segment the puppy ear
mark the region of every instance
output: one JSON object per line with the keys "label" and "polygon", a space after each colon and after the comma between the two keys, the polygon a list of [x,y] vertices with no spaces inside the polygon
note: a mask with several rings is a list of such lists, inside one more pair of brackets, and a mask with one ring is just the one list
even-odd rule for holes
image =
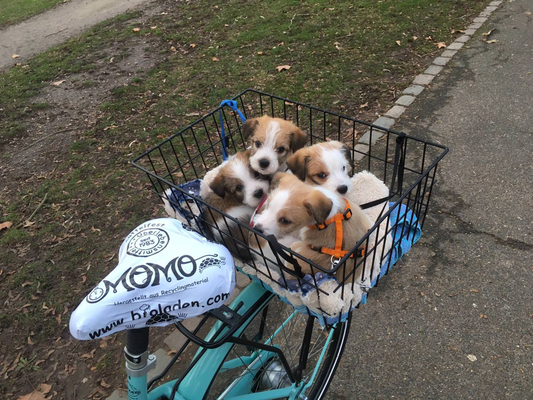
{"label": "puppy ear", "polygon": [[244,141],[248,140],[248,138],[252,136],[259,122],[257,118],[252,118],[246,120],[242,127],[242,134]]}
{"label": "puppy ear", "polygon": [[306,208],[309,215],[313,217],[315,221],[319,224],[324,224],[327,218],[331,211],[333,204],[331,200],[321,192],[315,189],[310,196],[304,201],[304,205]]}
{"label": "puppy ear", "polygon": [[302,148],[306,145],[307,141],[307,136],[305,132],[304,132],[299,128],[295,126],[292,131],[291,134],[291,150],[294,152]]}
{"label": "puppy ear", "polygon": [[305,181],[306,177],[306,172],[307,164],[309,157],[304,149],[300,149],[293,154],[287,158],[286,162],[288,167],[292,173],[296,175],[301,181]]}
{"label": "puppy ear", "polygon": [[350,170],[348,172],[350,177],[351,175],[352,177],[353,168],[354,170],[353,155],[353,151],[349,148],[343,145],[341,148],[341,151],[348,162],[349,166],[350,166]]}
{"label": "puppy ear", "polygon": [[225,197],[225,180],[223,175],[219,174],[210,182],[209,186],[214,193],[220,197],[223,198]]}

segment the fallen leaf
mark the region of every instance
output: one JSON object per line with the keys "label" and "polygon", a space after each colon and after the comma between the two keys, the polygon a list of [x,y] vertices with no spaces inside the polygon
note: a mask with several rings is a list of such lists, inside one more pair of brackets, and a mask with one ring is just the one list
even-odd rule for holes
{"label": "fallen leaf", "polygon": [[285,70],[288,70],[292,67],[288,65],[282,65],[277,67],[276,67],[279,73],[280,72],[281,72]]}
{"label": "fallen leaf", "polygon": [[100,385],[105,388],[108,389],[112,386],[111,385],[107,383],[103,380],[101,380]]}
{"label": "fallen leaf", "polygon": [[195,48],[196,46],[196,44],[192,43],[190,45],[191,48]]}
{"label": "fallen leaf", "polygon": [[157,26],[152,26],[149,28],[153,30],[157,29]]}
{"label": "fallen leaf", "polygon": [[140,30],[140,28],[133,28],[133,30],[132,28],[133,32],[139,32]]}
{"label": "fallen leaf", "polygon": [[456,29],[452,29],[452,34],[456,33],[460,33],[464,34],[465,32],[465,30]]}
{"label": "fallen leaf", "polygon": [[476,293],[480,293],[478,292],[480,291],[474,288],[470,288],[470,292]]}
{"label": "fallen leaf", "polygon": [[494,30],[495,29],[491,29],[491,30],[482,34],[484,36],[488,37]]}
{"label": "fallen leaf", "polygon": [[258,51],[257,53],[258,55],[262,55],[263,53],[263,51]]}
{"label": "fallen leaf", "polygon": [[12,57],[14,59],[18,58],[21,56],[17,54],[13,54]]}
{"label": "fallen leaf", "polygon": [[13,224],[13,223],[9,221],[5,221],[7,222],[0,223],[0,230],[7,229],[9,229]]}
{"label": "fallen leaf", "polygon": [[441,48],[445,48],[447,47],[445,43],[443,42],[439,42],[436,44],[439,49]]}
{"label": "fallen leaf", "polygon": [[27,220],[23,223],[23,226],[24,228],[33,226],[35,223],[35,222]]}
{"label": "fallen leaf", "polygon": [[44,383],[41,383],[34,391],[26,395],[22,396],[19,397],[18,400],[46,400],[45,395],[50,392],[52,386]]}
{"label": "fallen leaf", "polygon": [[530,11],[526,11],[525,13],[526,15],[530,15],[533,13]]}
{"label": "fallen leaf", "polygon": [[477,357],[475,355],[471,354],[469,354],[468,356],[467,354],[467,358],[471,361],[473,362],[477,361]]}
{"label": "fallen leaf", "polygon": [[412,38],[415,42],[418,38],[417,36],[413,36]]}
{"label": "fallen leaf", "polygon": [[362,104],[358,107],[362,108],[369,107],[368,102],[366,103]]}
{"label": "fallen leaf", "polygon": [[399,40],[397,40],[396,43],[398,46],[401,46],[401,41]]}
{"label": "fallen leaf", "polygon": [[51,82],[50,85],[55,86],[60,86],[63,82],[64,84],[65,80],[61,80],[59,81]]}
{"label": "fallen leaf", "polygon": [[92,359],[94,356],[94,352],[95,354],[96,349],[93,349],[90,353],[82,354],[80,357],[80,358],[85,359]]}
{"label": "fallen leaf", "polygon": [[212,57],[212,60],[216,62],[220,61],[219,58],[215,57]]}
{"label": "fallen leaf", "polygon": [[495,39],[491,40],[487,40],[486,43],[491,44],[497,43],[498,41],[499,40],[494,40]]}
{"label": "fallen leaf", "polygon": [[430,36],[426,36],[428,37],[425,37],[425,40],[430,41],[434,39]]}

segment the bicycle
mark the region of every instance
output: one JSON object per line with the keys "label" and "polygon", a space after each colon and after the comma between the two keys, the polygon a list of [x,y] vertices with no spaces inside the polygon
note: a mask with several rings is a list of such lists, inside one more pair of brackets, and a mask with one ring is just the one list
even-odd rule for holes
{"label": "bicycle", "polygon": [[[448,151],[446,147],[311,106],[254,90],[246,90],[134,160],[132,164],[146,173],[156,194],[181,212],[184,230],[202,232],[205,222],[200,212],[222,213],[200,199],[192,184],[227,157],[228,151],[243,150],[246,146],[240,131],[245,118],[266,114],[291,120],[309,133],[310,144],[330,138],[350,144],[358,168],[373,172],[389,185],[390,195],[378,203],[386,203],[374,226],[358,243],[366,245],[367,252],[358,265],[364,271],[377,261],[381,269],[364,287],[365,294],[357,301],[347,299],[357,282],[344,267],[348,254],[327,271],[316,265],[309,276],[298,273],[300,255],[227,215],[220,224],[215,222],[210,228],[217,230],[224,241],[243,242],[224,233],[220,225],[238,224],[242,232],[267,239],[271,252],[249,249],[254,255],[251,262],[241,263],[242,254],[233,254],[237,267],[252,279],[230,304],[219,305],[223,298],[211,297],[213,308],[204,313],[196,329],[188,330],[181,321],[188,316],[160,310],[167,320],[154,322],[150,325],[173,323],[187,339],[161,374],[147,383],[147,373],[155,365],[155,356],[148,354],[149,326],[128,330],[125,352],[129,399],[201,399],[211,397],[222,399],[322,399],[332,380],[347,341],[353,309],[366,302],[369,288],[377,285],[379,281],[418,238],[428,209],[438,164]],[[85,301],[96,301],[112,288],[115,292],[129,282],[131,289],[145,289],[161,278],[175,279],[194,276],[198,266],[188,259],[190,271],[174,265],[175,276],[169,277],[169,272],[148,257],[140,270],[121,274],[119,280],[94,288]],[[178,378],[155,387],[177,361],[187,357],[189,361]],[[338,312],[330,313],[325,303],[337,298],[346,303]],[[378,239],[391,235],[394,244],[390,249],[378,251]],[[150,249],[157,248],[161,240],[155,232],[143,245]],[[104,333],[108,334],[132,326],[121,322]],[[335,290],[325,290],[324,282],[334,283]],[[283,268],[283,262],[291,262],[295,270]],[[302,301],[306,298],[313,298],[314,303]],[[331,279],[331,272],[336,272],[337,279]],[[194,353],[189,347],[194,345],[198,347]],[[371,239],[376,245],[369,247]]]}

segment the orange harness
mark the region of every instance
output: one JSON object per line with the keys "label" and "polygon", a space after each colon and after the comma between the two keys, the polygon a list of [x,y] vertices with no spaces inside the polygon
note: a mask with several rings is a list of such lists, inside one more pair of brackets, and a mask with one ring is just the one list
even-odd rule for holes
{"label": "orange harness", "polygon": [[[320,253],[330,255],[334,258],[340,259],[350,252],[342,249],[343,233],[342,221],[348,220],[352,217],[352,213],[349,202],[345,198],[346,206],[344,212],[335,214],[332,218],[326,220],[324,224],[318,224],[307,226],[311,229],[323,230],[327,228],[329,224],[335,223],[336,234],[335,243],[335,248],[317,247],[310,245],[311,249]],[[363,248],[358,248],[356,252],[352,253],[348,258],[360,257],[364,256],[365,252],[364,245]]]}

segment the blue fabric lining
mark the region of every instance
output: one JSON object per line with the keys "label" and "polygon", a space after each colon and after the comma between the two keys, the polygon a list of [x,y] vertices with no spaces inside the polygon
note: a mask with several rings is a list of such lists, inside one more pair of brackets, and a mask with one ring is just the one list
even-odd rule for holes
{"label": "blue fabric lining", "polygon": [[[191,203],[195,202],[193,198],[174,188],[171,188],[171,192],[168,196],[168,200],[173,209],[189,222],[195,217],[189,210],[188,206],[183,203],[187,202]],[[183,184],[176,185],[182,190],[197,198],[200,198],[200,188],[201,180],[197,179]],[[196,202],[199,209],[201,211],[202,203]]]}

